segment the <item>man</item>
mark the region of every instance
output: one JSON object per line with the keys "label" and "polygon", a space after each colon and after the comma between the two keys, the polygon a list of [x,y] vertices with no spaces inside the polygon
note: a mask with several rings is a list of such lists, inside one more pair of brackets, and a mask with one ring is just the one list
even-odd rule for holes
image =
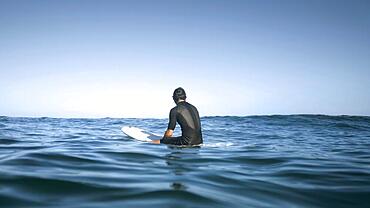
{"label": "man", "polygon": [[[183,145],[198,145],[203,143],[202,136],[201,128],[201,124],[198,111],[195,107],[186,101],[186,94],[183,88],[180,87],[174,90],[173,99],[176,104],[176,106],[170,110],[169,121],[168,127],[165,133],[163,138],[160,140],[153,140],[153,143],[157,144],[164,143],[162,144]],[[182,136],[177,137],[173,137],[173,132],[176,126],[176,122],[178,122],[181,128],[182,132]]]}

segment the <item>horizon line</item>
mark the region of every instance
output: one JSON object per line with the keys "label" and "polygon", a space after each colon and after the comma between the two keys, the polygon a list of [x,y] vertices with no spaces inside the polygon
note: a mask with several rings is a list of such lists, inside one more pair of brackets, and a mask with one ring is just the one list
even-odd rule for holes
{"label": "horizon line", "polygon": [[[221,117],[249,117],[278,116],[319,116],[338,117],[346,117],[344,116],[353,117],[370,117],[370,115],[350,114],[337,114],[307,113],[298,113],[296,114],[260,114],[240,115],[209,115],[201,116],[200,118]],[[42,118],[63,119],[169,119],[166,117],[108,117],[110,116],[104,117],[63,117],[43,116],[16,116],[0,115],[0,119],[1,117],[16,118]]]}

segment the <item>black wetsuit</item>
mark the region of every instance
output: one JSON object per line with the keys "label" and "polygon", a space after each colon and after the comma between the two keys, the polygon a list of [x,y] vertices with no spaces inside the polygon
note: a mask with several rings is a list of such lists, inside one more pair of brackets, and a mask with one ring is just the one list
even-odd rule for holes
{"label": "black wetsuit", "polygon": [[164,137],[159,141],[164,144],[183,145],[197,145],[203,143],[202,136],[200,119],[199,114],[197,110],[194,106],[189,103],[183,101],[178,103],[176,107],[172,108],[170,112],[168,128],[170,130],[174,130],[177,121],[181,127],[182,132],[182,136],[178,137]]}

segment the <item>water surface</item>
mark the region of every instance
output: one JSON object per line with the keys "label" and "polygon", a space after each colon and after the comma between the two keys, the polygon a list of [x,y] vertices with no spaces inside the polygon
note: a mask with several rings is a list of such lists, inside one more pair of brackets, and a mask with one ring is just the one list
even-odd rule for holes
{"label": "water surface", "polygon": [[167,119],[77,119],[0,117],[0,207],[210,207],[370,207],[370,117],[306,115],[287,116],[213,117],[202,117],[203,132],[205,144],[199,148],[182,148],[163,145],[153,145],[132,140],[123,135],[119,128],[125,125],[137,126],[161,135],[167,126]]}

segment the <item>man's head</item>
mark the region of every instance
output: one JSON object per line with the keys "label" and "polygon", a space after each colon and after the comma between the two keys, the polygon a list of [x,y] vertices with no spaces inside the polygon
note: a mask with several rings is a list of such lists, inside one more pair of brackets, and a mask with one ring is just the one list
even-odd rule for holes
{"label": "man's head", "polygon": [[176,89],[175,89],[173,93],[173,99],[176,104],[180,101],[178,100],[185,100],[186,98],[186,94],[184,89],[180,87]]}

